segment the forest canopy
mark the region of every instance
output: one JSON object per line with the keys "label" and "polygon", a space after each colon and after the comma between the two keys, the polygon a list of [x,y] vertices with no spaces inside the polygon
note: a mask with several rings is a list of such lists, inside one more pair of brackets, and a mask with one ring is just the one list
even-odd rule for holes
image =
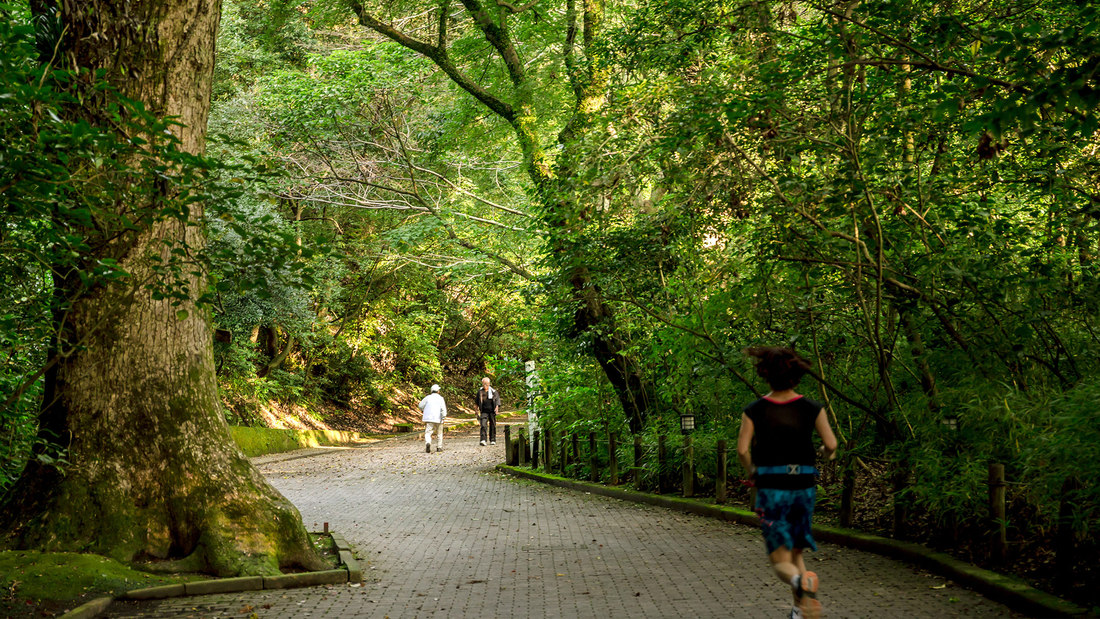
{"label": "forest canopy", "polygon": [[[550,431],[664,433],[688,412],[711,439],[735,436],[742,407],[765,389],[741,351],[752,345],[792,345],[816,364],[800,388],[824,403],[842,444],[840,474],[869,476],[890,498],[856,524],[901,532],[915,519],[927,535],[980,540],[987,532],[967,521],[983,508],[988,463],[1006,465],[1015,537],[1032,550],[1048,542],[1068,491],[1078,542],[1096,548],[1100,489],[1073,481],[1100,479],[1100,324],[1099,10],[1093,3],[1052,0],[835,2],[488,0],[225,1],[218,38],[208,156],[177,181],[209,206],[201,224],[209,240],[199,260],[210,289],[182,291],[166,270],[163,293],[197,296],[214,319],[214,358],[228,421],[260,425],[268,402],[334,423],[392,420],[433,381],[464,395],[490,374],[512,404],[523,405],[523,360],[535,359],[543,386],[537,411]],[[12,485],[35,439],[44,370],[54,362],[52,315],[61,310],[47,275],[64,271],[79,279],[125,278],[110,261],[89,262],[96,238],[68,234],[70,222],[102,215],[76,160],[117,162],[137,178],[158,173],[79,124],[51,117],[30,22],[2,25],[0,181],[0,272],[4,456],[0,490]],[[34,456],[64,461],[65,442]]]}

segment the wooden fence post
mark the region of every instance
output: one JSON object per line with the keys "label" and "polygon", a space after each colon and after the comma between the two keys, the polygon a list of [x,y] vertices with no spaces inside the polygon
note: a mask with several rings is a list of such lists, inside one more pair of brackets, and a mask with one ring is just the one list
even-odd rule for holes
{"label": "wooden fence post", "polygon": [[909,497],[902,496],[909,487],[909,471],[907,462],[897,462],[893,464],[896,468],[892,476],[893,520],[893,535],[898,539],[903,539],[909,536],[907,528],[909,519]]}
{"label": "wooden fence post", "polygon": [[724,439],[717,440],[715,497],[716,503],[721,504],[726,502],[727,498],[727,441]]}
{"label": "wooden fence post", "polygon": [[618,471],[617,448],[617,444],[616,437],[614,432],[609,432],[608,438],[609,446],[609,465],[610,485],[618,485],[619,481]]}
{"label": "wooden fence post", "polygon": [[510,425],[504,425],[503,429],[505,442],[505,463],[512,466],[513,460],[513,446],[511,440]]}
{"label": "wooden fence post", "polygon": [[1057,527],[1055,538],[1055,573],[1067,586],[1071,584],[1074,570],[1077,566],[1075,536],[1073,528],[1073,509],[1074,499],[1073,494],[1081,487],[1078,479],[1071,477],[1066,479],[1062,486]]}
{"label": "wooden fence post", "polygon": [[579,465],[581,462],[579,446],[579,436],[575,433],[571,435],[572,451],[572,463]]}
{"label": "wooden fence post", "polygon": [[559,474],[564,477],[566,476],[568,456],[568,436],[563,433],[560,444],[559,455]]}
{"label": "wooden fence post", "polygon": [[658,449],[657,453],[658,463],[658,493],[662,494],[667,492],[667,476],[666,472],[667,460],[666,435],[658,435]]}
{"label": "wooden fence post", "polygon": [[543,468],[546,473],[552,473],[553,457],[553,447],[552,434],[551,430],[547,429],[545,431],[544,444],[544,464]]}
{"label": "wooden fence post", "polygon": [[634,444],[634,460],[633,479],[636,490],[641,490],[643,481],[643,448],[642,437],[638,435],[633,436]]}
{"label": "wooden fence post", "polygon": [[853,511],[853,503],[857,471],[853,460],[844,472],[842,487],[841,501],[839,515],[839,522],[841,527],[848,528],[852,527]]}
{"label": "wooden fence post", "polygon": [[684,434],[684,459],[682,467],[683,480],[682,483],[682,493],[685,498],[690,498],[694,496],[694,476],[693,447],[693,440],[691,434]]}
{"label": "wooden fence post", "polygon": [[517,441],[518,457],[517,466],[522,466],[526,465],[528,455],[526,438],[524,430],[520,427],[519,434]]}
{"label": "wooden fence post", "polygon": [[589,444],[590,466],[590,481],[595,482],[599,482],[598,459],[598,455],[596,437],[596,432],[589,432]]}
{"label": "wooden fence post", "polygon": [[1005,505],[1005,487],[1004,464],[990,463],[988,481],[989,489],[989,504],[991,525],[993,526],[993,533],[991,543],[991,555],[995,560],[1002,561],[1006,558],[1007,540],[1007,527]]}

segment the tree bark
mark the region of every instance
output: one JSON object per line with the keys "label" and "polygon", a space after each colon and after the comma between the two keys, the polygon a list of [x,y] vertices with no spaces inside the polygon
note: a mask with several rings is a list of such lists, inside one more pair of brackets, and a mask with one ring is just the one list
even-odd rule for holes
{"label": "tree bark", "polygon": [[[174,559],[173,568],[204,569],[220,575],[277,574],[280,566],[322,568],[295,507],[266,482],[230,438],[217,395],[209,317],[192,299],[206,284],[199,273],[185,275],[191,297],[178,304],[154,297],[142,284],[155,278],[149,254],[172,259],[171,248],[201,248],[201,208],[192,206],[189,221],[159,220],[110,249],[131,276],[129,284],[98,287],[76,298],[59,328],[65,354],[50,374],[40,423],[41,437],[68,443],[64,472],[31,459],[0,515],[3,545],[15,548],[99,553],[124,562]],[[69,0],[61,3],[60,18],[65,30],[60,57],[70,69],[101,70],[122,96],[141,102],[157,117],[175,117],[185,125],[174,129],[184,151],[202,153],[209,105],[220,0],[138,0],[122,3],[100,0]],[[90,96],[70,112],[105,127],[113,127],[105,97]],[[167,189],[147,198],[156,205],[172,200],[171,189]],[[119,202],[118,212],[150,206]],[[57,282],[64,294],[72,281]]]}
{"label": "tree bark", "polygon": [[288,331],[286,343],[282,350],[273,356],[271,359],[257,374],[258,378],[263,378],[269,375],[272,371],[281,367],[289,355],[294,349],[297,343],[297,337]]}
{"label": "tree bark", "polygon": [[632,434],[637,434],[642,431],[651,405],[650,395],[652,391],[642,377],[642,372],[632,357],[624,353],[627,347],[617,335],[614,322],[614,316],[591,279],[586,268],[576,267],[571,278],[572,294],[578,305],[573,318],[574,335],[580,337],[591,332],[592,344],[592,353],[618,396]]}

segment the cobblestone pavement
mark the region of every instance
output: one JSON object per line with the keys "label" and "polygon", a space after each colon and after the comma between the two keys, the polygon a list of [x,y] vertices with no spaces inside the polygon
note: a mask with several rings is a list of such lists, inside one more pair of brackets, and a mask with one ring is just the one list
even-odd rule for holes
{"label": "cobblestone pavement", "polygon": [[[503,459],[503,445],[478,447],[476,428],[447,436],[444,452],[425,454],[422,436],[397,439],[359,449],[333,451],[311,458],[270,457],[256,461],[269,480],[298,506],[309,529],[320,530],[325,521],[355,546],[365,574],[364,584],[188,597],[155,602],[112,604],[108,617],[259,617],[263,619],[310,617],[386,617],[395,618],[462,617],[672,618],[677,617],[786,617],[791,605],[789,589],[772,576],[759,532],[753,528],[504,477],[491,469]],[[807,563],[821,576],[821,598],[828,617],[1016,617],[1008,608],[909,565],[859,551],[823,544]]]}

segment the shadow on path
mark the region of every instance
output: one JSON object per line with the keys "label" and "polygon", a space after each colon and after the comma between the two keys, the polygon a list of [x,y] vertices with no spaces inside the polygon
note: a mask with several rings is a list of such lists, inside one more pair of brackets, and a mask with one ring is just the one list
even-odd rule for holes
{"label": "shadow on path", "polygon": [[[508,478],[491,469],[503,459],[503,440],[495,446],[478,447],[476,427],[448,433],[441,453],[425,454],[420,433],[354,449],[328,451],[326,455],[294,459],[256,459],[266,477],[298,506],[308,529],[319,530],[325,522],[353,543],[364,566],[364,584],[205,596],[112,607],[107,617],[182,617],[247,616],[254,611],[259,618],[322,617],[566,617],[571,618],[786,617],[790,607],[789,589],[771,575],[760,534],[752,528]],[[863,552],[824,544],[808,561],[822,579],[821,597],[828,617],[1017,617],[1003,606],[908,565]]]}

